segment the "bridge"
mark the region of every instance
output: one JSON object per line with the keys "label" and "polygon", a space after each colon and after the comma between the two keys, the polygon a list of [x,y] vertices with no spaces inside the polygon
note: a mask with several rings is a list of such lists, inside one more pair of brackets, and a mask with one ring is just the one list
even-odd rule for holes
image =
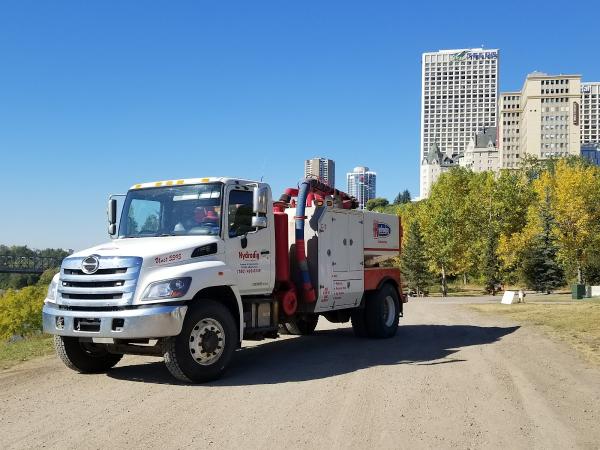
{"label": "bridge", "polygon": [[35,256],[24,256],[0,255],[0,273],[36,274],[41,274],[47,269],[60,267],[63,258]]}

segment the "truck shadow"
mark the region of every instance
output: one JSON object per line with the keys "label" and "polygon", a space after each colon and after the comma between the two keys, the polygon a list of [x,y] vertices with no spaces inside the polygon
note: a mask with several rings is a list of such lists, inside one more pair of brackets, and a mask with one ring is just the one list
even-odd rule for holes
{"label": "truck shadow", "polygon": [[[218,381],[196,386],[243,386],[305,381],[325,378],[352,372],[375,366],[404,364],[429,365],[465,362],[465,360],[451,356],[468,346],[491,344],[516,331],[520,327],[486,327],[467,325],[405,325],[400,327],[396,337],[385,340],[355,338],[350,327],[318,331],[314,335],[270,340],[237,351],[225,376]],[[114,379],[163,384],[179,384],[161,362],[117,366],[106,374]]]}

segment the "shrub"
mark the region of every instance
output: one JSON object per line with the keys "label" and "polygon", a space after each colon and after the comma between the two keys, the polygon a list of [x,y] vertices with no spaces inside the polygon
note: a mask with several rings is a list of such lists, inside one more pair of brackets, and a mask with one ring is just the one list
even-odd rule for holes
{"label": "shrub", "polygon": [[10,289],[0,296],[0,340],[5,340],[10,338],[15,335],[26,336],[38,333],[42,330],[42,312],[43,302],[47,291],[48,285],[52,277],[58,270],[49,270],[42,275],[37,285],[26,287],[17,291]]}

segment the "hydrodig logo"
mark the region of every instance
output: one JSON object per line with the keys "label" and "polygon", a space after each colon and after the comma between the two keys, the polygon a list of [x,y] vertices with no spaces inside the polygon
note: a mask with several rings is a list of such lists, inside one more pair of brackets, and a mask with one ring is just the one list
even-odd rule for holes
{"label": "hydrodig logo", "polygon": [[260,254],[256,251],[250,252],[248,251],[244,252],[240,251],[239,253],[239,257],[242,261],[246,261],[249,260],[254,261],[259,260],[260,256]]}
{"label": "hydrodig logo", "polygon": [[386,238],[390,236],[391,232],[391,227],[387,224],[382,222],[374,221],[373,224],[373,236],[375,239]]}

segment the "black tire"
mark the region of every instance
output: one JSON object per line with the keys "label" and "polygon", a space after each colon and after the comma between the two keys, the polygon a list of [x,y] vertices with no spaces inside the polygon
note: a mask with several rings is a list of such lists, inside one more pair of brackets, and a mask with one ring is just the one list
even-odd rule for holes
{"label": "black tire", "polygon": [[201,300],[191,305],[187,312],[181,332],[178,336],[167,338],[163,341],[164,359],[166,365],[171,374],[179,380],[186,382],[200,383],[217,379],[224,373],[239,343],[239,333],[233,317],[229,310],[221,303],[211,300]]}
{"label": "black tire", "polygon": [[379,289],[369,293],[366,299],[365,310],[366,326],[369,336],[375,338],[388,338],[395,335],[398,327],[400,305],[398,293],[394,286],[390,284],[385,284]]}
{"label": "black tire", "polygon": [[110,353],[106,349],[103,345],[89,342],[82,342],[76,337],[54,336],[54,346],[57,355],[68,368],[83,373],[99,373],[106,372],[120,361],[123,355]]}
{"label": "black tire", "polygon": [[357,308],[352,311],[351,322],[354,334],[358,337],[368,337],[369,335],[367,328],[365,314],[365,309],[361,308]]}
{"label": "black tire", "polygon": [[315,314],[309,315],[299,316],[289,321],[284,323],[284,327],[289,334],[296,335],[308,335],[313,334],[316,328],[319,319],[319,315]]}

